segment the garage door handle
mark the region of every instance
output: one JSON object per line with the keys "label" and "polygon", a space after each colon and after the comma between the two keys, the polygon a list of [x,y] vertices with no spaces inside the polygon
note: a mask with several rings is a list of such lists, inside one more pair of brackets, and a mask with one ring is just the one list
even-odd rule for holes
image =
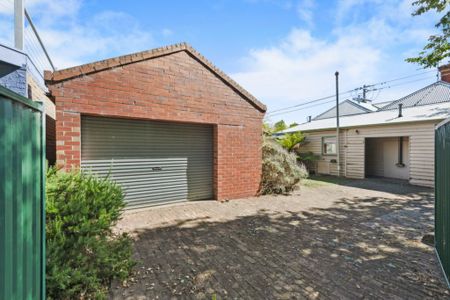
{"label": "garage door handle", "polygon": [[162,171],[162,167],[152,167],[152,170],[155,171]]}

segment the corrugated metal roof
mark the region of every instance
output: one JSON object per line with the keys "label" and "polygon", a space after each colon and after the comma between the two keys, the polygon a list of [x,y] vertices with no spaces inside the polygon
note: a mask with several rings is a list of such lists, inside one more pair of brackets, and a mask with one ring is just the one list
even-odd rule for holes
{"label": "corrugated metal roof", "polygon": [[438,81],[415,92],[397,100],[390,103],[379,109],[382,111],[394,109],[398,109],[398,104],[403,104],[403,108],[434,104],[446,102],[450,102],[450,83],[442,81]]}
{"label": "corrugated metal roof", "polygon": [[386,106],[391,103],[395,101],[391,100],[389,101],[385,101],[374,103],[372,104],[379,109],[385,106]]}
{"label": "corrugated metal roof", "polygon": [[[386,110],[349,116],[340,117],[340,127],[343,128],[376,125],[384,125],[434,120],[439,121],[450,117],[450,102],[446,102],[435,104],[411,107],[403,109],[402,117],[398,117],[398,110]],[[312,131],[332,129],[336,128],[336,118],[330,118],[328,119],[315,120],[313,121],[304,123],[286,130],[282,133],[301,131]]]}

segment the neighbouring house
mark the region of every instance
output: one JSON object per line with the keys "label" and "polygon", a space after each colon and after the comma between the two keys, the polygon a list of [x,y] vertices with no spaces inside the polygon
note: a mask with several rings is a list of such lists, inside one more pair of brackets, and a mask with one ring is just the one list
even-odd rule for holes
{"label": "neighbouring house", "polygon": [[[441,80],[400,99],[382,104],[373,104],[368,101],[363,100],[357,103],[353,100],[340,103],[340,112],[339,151],[340,176],[359,179],[373,176],[408,180],[411,184],[432,187],[434,183],[434,133],[435,125],[450,116],[450,65],[446,65],[439,68],[441,75]],[[320,174],[338,175],[337,158],[336,117],[335,108],[329,110],[310,121],[284,131],[283,133],[301,131],[306,135],[305,143],[301,148],[301,152],[312,152],[320,157],[313,165],[310,171]]]}
{"label": "neighbouring house", "polygon": [[12,47],[0,44],[0,85],[20,95],[28,98],[32,100],[42,102],[44,106],[44,110],[46,114],[46,156],[47,160],[50,165],[54,164],[56,159],[55,124],[55,108],[54,104],[47,95],[47,88],[44,81],[43,73],[36,66],[33,59],[25,52]]}
{"label": "neighbouring house", "polygon": [[[380,108],[365,99],[347,99],[339,104],[339,112],[340,116],[346,116],[359,114],[372,112],[376,111]],[[335,118],[336,114],[336,109],[334,107],[316,116],[313,120],[318,120],[331,118]]]}
{"label": "neighbouring house", "polygon": [[46,82],[56,105],[57,164],[67,169],[79,168],[103,176],[109,176],[124,188],[129,209],[159,204],[192,200],[213,199],[222,200],[256,195],[259,187],[261,174],[261,162],[262,122],[266,107],[190,46],[183,43],[96,62],[45,74]]}

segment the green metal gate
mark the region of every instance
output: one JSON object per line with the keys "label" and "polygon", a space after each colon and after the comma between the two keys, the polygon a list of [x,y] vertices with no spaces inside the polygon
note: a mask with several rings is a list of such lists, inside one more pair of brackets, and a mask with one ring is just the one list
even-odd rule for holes
{"label": "green metal gate", "polygon": [[45,299],[45,184],[45,116],[41,103],[31,101],[0,86],[0,299]]}
{"label": "green metal gate", "polygon": [[435,132],[435,247],[443,270],[448,283],[449,283],[448,279],[450,278],[450,118],[437,126]]}

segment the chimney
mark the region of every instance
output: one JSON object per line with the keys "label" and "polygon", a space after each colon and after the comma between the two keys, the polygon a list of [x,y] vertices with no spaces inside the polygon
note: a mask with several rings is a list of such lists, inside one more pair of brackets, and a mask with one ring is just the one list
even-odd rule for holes
{"label": "chimney", "polygon": [[399,118],[402,117],[402,108],[403,104],[401,103],[399,103],[398,106],[398,116]]}
{"label": "chimney", "polygon": [[446,82],[450,83],[450,63],[447,64],[442,66],[441,65],[438,69],[440,73],[440,76],[441,80]]}
{"label": "chimney", "polygon": [[308,123],[311,122],[311,116],[309,116],[308,115],[307,120]]}

